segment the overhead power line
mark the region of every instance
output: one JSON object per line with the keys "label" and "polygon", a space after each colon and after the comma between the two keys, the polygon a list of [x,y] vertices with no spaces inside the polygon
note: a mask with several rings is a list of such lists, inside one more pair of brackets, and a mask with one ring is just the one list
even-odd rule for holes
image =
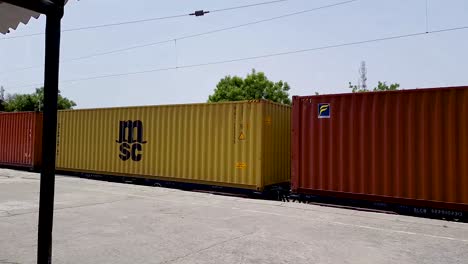
{"label": "overhead power line", "polygon": [[[62,60],[61,63],[68,62],[77,61],[91,58],[133,50],[142,48],[152,46],[168,43],[185,39],[193,38],[202,36],[221,32],[267,22],[284,18],[329,8],[352,3],[360,0],[349,0],[343,2],[327,5],[295,12],[260,20],[250,22],[208,31],[194,34],[191,34],[175,38],[168,39],[163,41],[151,42],[143,44],[135,45],[123,48],[106,51],[82,56],[79,57]],[[35,66],[31,66],[20,68],[14,69],[7,71],[0,72],[2,74],[22,71],[37,68],[43,67],[43,65],[37,65]]]}
{"label": "overhead power line", "polygon": [[[72,79],[60,81],[60,83],[65,83],[107,78],[133,75],[149,73],[172,70],[181,69],[200,67],[212,65],[216,65],[235,62],[258,59],[281,56],[303,53],[336,48],[348,46],[352,46],[370,43],[386,41],[390,40],[401,39],[425,35],[447,32],[454,31],[464,30],[468,29],[468,26],[463,26],[461,27],[456,27],[430,31],[428,32],[422,32],[400,35],[396,35],[387,37],[364,40],[324,46],[312,48],[281,52],[255,56],[239,58],[217,61],[195,64],[176,66],[163,68],[159,68],[140,71],[127,72],[114,74],[99,75],[90,77]],[[14,87],[14,89],[38,86],[43,85],[40,83]]]}
{"label": "overhead power line", "polygon": [[264,5],[271,4],[288,1],[289,0],[277,0],[275,1],[263,2],[261,3],[251,4],[240,6],[233,7],[227,8],[217,9],[209,11],[199,10],[192,13],[189,15],[196,16],[202,16],[209,13],[221,12],[225,11],[229,11],[243,8],[247,8],[252,7]]}
{"label": "overhead power line", "polygon": [[288,1],[289,0],[277,0],[275,1],[271,1],[259,3],[251,4],[240,6],[232,7],[228,8],[216,9],[209,11],[211,13],[229,11],[244,8],[248,8],[253,7],[270,4],[274,4],[276,3]]}
{"label": "overhead power line", "polygon": [[[289,0],[278,0],[274,1],[270,1],[253,4],[246,5],[227,8],[219,9],[208,11],[199,10],[192,13],[188,13],[176,15],[149,18],[145,19],[133,20],[111,23],[96,25],[87,26],[64,29],[60,32],[69,32],[86,30],[102,28],[118,26],[147,22],[154,21],[184,17],[189,16],[202,16],[205,14],[219,12],[229,11],[231,10],[247,8],[264,5],[275,4],[280,2],[291,1]],[[15,39],[35,36],[44,35],[44,31],[39,33],[34,33],[25,35],[13,36],[2,38],[0,40]]]}
{"label": "overhead power line", "polygon": [[[204,32],[195,34],[188,35],[176,38],[178,40],[187,39],[220,32],[239,28],[248,26],[262,23],[280,19],[284,18],[298,15],[311,12],[342,5],[349,4],[353,2],[360,1],[358,0],[350,0],[346,1],[337,3],[313,8],[286,14],[265,19],[258,20],[250,22],[232,26]],[[173,41],[173,39],[171,40],[167,40],[169,41]],[[160,43],[156,43],[154,44],[158,44]],[[147,43],[150,44],[152,43]]]}

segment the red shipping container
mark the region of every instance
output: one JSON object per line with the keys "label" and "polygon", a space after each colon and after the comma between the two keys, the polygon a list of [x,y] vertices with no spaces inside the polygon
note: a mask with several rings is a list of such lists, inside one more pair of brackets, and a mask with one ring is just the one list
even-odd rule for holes
{"label": "red shipping container", "polygon": [[5,166],[22,167],[34,169],[41,165],[42,147],[42,114],[34,112],[16,112],[14,113],[0,113],[0,165]]}
{"label": "red shipping container", "polygon": [[292,130],[292,192],[302,194],[312,194],[362,200],[380,201],[408,205],[468,211],[468,87],[450,87],[446,88],[406,90],[387,92],[379,92],[293,97]]}

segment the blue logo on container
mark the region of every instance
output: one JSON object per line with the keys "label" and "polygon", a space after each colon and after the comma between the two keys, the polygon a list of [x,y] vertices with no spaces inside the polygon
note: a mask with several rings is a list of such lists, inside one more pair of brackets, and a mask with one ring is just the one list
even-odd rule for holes
{"label": "blue logo on container", "polygon": [[318,106],[318,118],[330,118],[331,110],[330,104],[328,103],[319,103]]}

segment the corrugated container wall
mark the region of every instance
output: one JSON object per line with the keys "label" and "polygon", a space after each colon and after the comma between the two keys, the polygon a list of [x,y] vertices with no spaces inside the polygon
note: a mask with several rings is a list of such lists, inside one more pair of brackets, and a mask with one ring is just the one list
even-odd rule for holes
{"label": "corrugated container wall", "polygon": [[248,101],[244,102],[118,108],[59,111],[57,161],[58,170],[141,177],[184,182],[209,184],[258,190],[262,190],[265,186],[290,181],[290,107],[263,101]]}
{"label": "corrugated container wall", "polygon": [[297,193],[308,193],[393,202],[419,206],[426,206],[468,211],[468,87],[453,87],[451,88],[408,90],[392,92],[377,92],[301,97],[293,97],[292,146],[292,190]]}
{"label": "corrugated container wall", "polygon": [[23,167],[34,169],[41,165],[42,148],[41,146],[42,138],[42,114],[34,112],[16,112],[14,113],[0,113],[0,165],[6,166]]}

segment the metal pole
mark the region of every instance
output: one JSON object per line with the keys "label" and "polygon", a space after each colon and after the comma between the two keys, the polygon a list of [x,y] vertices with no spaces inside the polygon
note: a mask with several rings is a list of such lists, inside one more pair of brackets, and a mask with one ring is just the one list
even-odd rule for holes
{"label": "metal pole", "polygon": [[42,146],[43,144],[42,157],[43,157],[40,184],[39,214],[38,229],[38,241],[37,264],[47,264],[51,263],[52,251],[52,238],[53,216],[54,202],[55,168],[57,117],[58,83],[59,79],[59,62],[60,42],[61,20],[63,13],[63,0],[54,1],[57,7],[53,12],[47,13],[46,23],[45,48],[44,96],[43,131]]}

